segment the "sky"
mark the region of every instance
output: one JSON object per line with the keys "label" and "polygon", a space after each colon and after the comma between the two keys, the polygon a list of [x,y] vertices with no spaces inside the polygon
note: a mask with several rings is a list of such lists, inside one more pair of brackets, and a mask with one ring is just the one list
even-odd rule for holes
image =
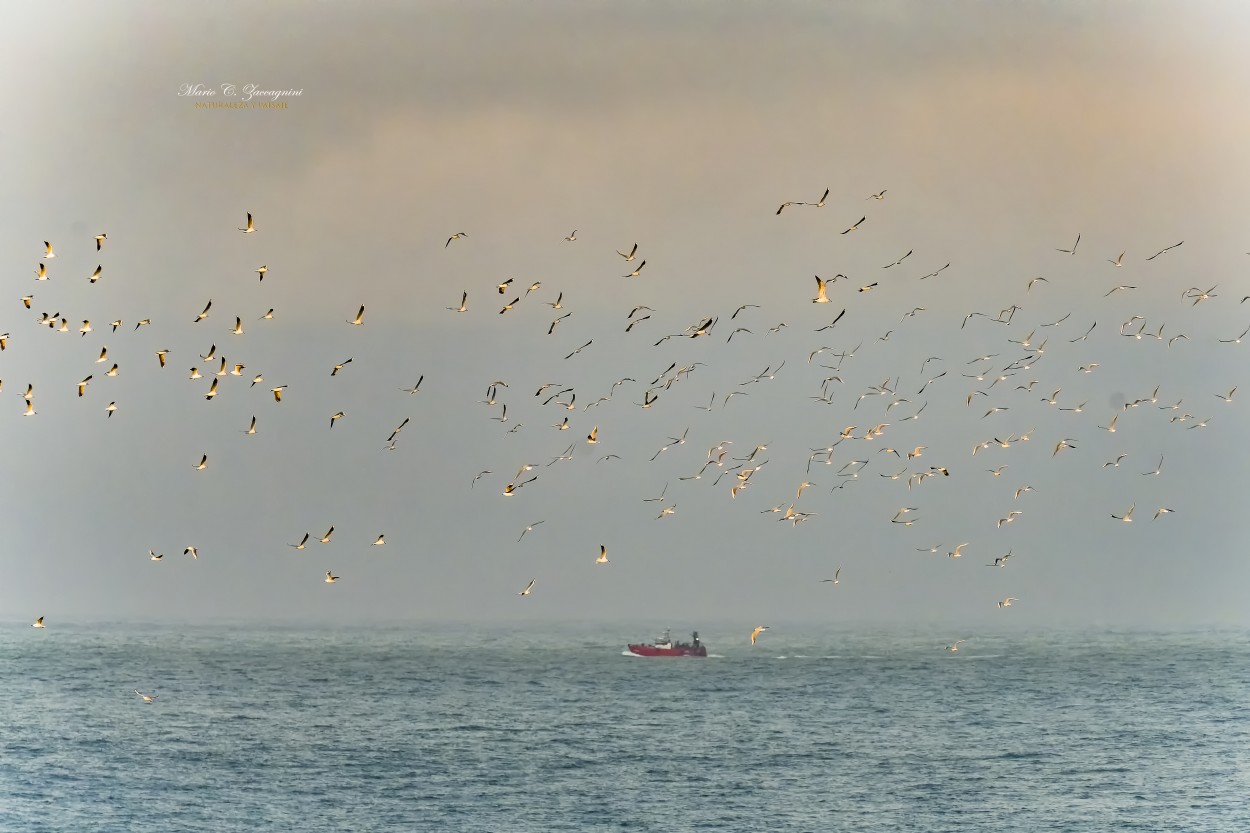
{"label": "sky", "polygon": [[[4,10],[0,46],[16,83],[1,90],[0,175],[7,197],[0,237],[7,293],[0,297],[0,436],[7,440],[0,618],[15,621],[311,620],[328,622],[621,620],[679,628],[705,621],[1021,625],[1250,623],[1243,492],[1250,313],[1248,206],[1246,8],[1236,3],[653,3],[97,4],[65,2]],[[278,109],[200,109],[180,88],[289,90]],[[242,375],[215,376],[223,355]]]}

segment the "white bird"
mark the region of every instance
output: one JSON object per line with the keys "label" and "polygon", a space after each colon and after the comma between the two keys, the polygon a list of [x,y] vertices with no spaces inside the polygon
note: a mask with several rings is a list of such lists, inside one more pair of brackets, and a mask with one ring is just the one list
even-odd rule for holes
{"label": "white bird", "polygon": [[184,549],[183,554],[191,554],[194,560],[198,560],[198,549],[194,546],[189,546]]}
{"label": "white bird", "polygon": [[381,546],[385,545],[384,534],[380,534],[371,546]]}
{"label": "white bird", "polygon": [[1132,521],[1132,514],[1135,508],[1135,504],[1132,504],[1127,512],[1121,516],[1111,515],[1113,518],[1127,523]]}
{"label": "white bird", "polygon": [[149,549],[150,560],[155,561],[159,561],[164,557],[163,554],[156,554],[153,550]]}
{"label": "white bird", "polygon": [[616,252],[623,257],[627,263],[635,259],[635,256],[638,246],[636,242],[628,254],[618,251]]}
{"label": "white bird", "polygon": [[152,704],[157,698],[158,695],[154,694],[145,694],[137,690],[135,690],[136,695],[140,697],[145,704]]}
{"label": "white bird", "polygon": [[1008,597],[998,602],[998,607],[1007,607],[1011,606],[1013,602],[1020,600],[1014,597]]}
{"label": "white bird", "polygon": [[365,310],[365,306],[361,305],[355,318],[351,320],[347,320],[346,323],[352,324],[358,326],[363,324],[363,317]]}
{"label": "white bird", "polygon": [[531,594],[532,589],[536,583],[536,579],[531,579],[525,587],[515,595],[523,596],[527,596]]}
{"label": "white bird", "polygon": [[601,545],[601,551],[595,562],[597,564],[605,564],[609,563],[607,555],[606,546]]}
{"label": "white bird", "polygon": [[758,626],[751,632],[750,636],[751,644],[755,646],[758,635],[769,629],[767,626]]}
{"label": "white bird", "polygon": [[950,645],[946,646],[946,650],[949,652],[958,652],[958,646],[968,640],[958,640]]}
{"label": "white bird", "polygon": [[839,584],[840,566],[835,572],[834,577],[829,579],[822,579],[821,582],[824,583],[831,583],[835,585]]}
{"label": "white bird", "polygon": [[41,629],[45,627],[44,622],[44,617],[40,616],[32,625],[32,627]]}
{"label": "white bird", "polygon": [[246,234],[247,233],[254,233],[255,229],[254,228],[253,218],[251,213],[247,213],[247,222],[245,228],[239,228],[237,229]]}
{"label": "white bird", "polygon": [[340,577],[332,575],[332,571],[327,571],[326,576],[324,580],[325,583],[330,584],[334,583],[338,581]]}

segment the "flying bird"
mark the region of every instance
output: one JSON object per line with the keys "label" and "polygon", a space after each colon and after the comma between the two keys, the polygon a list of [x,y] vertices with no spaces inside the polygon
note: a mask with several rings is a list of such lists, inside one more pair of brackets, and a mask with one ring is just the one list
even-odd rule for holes
{"label": "flying bird", "polygon": [[445,244],[445,249],[454,240],[467,237],[467,233],[458,232],[451,235],[447,240]]}
{"label": "flying bird", "polygon": [[839,234],[845,234],[858,229],[861,224],[866,221],[866,215],[865,217],[861,217],[861,219]]}
{"label": "flying bird", "polygon": [[346,323],[352,324],[358,326],[363,324],[363,317],[365,310],[365,306],[361,305],[355,318],[351,320],[347,320]]}
{"label": "flying bird", "polygon": [[534,586],[536,582],[536,579],[531,579],[525,587],[515,595],[526,596],[530,595]]}
{"label": "flying bird", "polygon": [[755,645],[758,636],[765,631],[769,629],[767,626],[758,626],[751,632],[750,636],[751,644]]}
{"label": "flying bird", "polygon": [[237,229],[244,233],[254,233],[255,229],[254,228],[253,218],[251,213],[247,213],[247,222],[245,228]]}

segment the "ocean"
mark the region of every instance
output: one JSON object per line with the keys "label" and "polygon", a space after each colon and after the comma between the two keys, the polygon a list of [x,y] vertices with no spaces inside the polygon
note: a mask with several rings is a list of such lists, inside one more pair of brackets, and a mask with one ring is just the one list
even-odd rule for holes
{"label": "ocean", "polygon": [[[976,633],[773,626],[752,648],[746,627],[712,626],[700,634],[712,655],[706,659],[643,659],[623,655],[624,644],[655,637],[653,625],[295,627],[290,625],[84,625],[52,622],[42,632],[20,623],[0,628],[0,831],[480,831],[494,833],[622,831],[926,831],[1189,831],[1250,832],[1250,633],[1239,630],[1168,631],[1065,630]],[[158,696],[145,705],[134,690]],[[955,654],[944,647],[965,638]]]}

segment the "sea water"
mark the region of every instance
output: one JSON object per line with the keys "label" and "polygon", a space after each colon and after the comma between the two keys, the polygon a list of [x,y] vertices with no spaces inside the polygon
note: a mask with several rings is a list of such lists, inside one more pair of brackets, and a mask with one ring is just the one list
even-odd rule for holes
{"label": "sea water", "polygon": [[[1006,632],[977,635],[775,626],[752,648],[746,628],[704,628],[709,659],[624,657],[624,643],[653,637],[656,626],[391,626],[348,628],[241,625],[89,625],[51,622],[42,632],[20,623],[0,628],[0,831],[579,831],[1179,831],[1250,832],[1250,633],[1235,630]],[[945,644],[970,636],[953,654]],[[145,705],[134,690],[158,696]]]}

